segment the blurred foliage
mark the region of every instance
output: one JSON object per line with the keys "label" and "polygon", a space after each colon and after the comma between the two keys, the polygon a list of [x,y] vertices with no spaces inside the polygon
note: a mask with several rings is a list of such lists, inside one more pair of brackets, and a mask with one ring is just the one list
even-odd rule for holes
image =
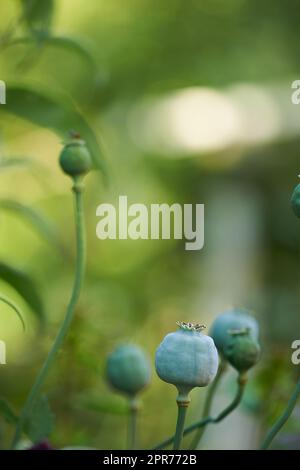
{"label": "blurred foliage", "polygon": [[25,427],[26,433],[32,442],[35,444],[40,442],[49,436],[53,430],[54,426],[54,418],[51,412],[47,398],[46,396],[41,396],[33,408],[30,418],[27,422]]}
{"label": "blurred foliage", "polygon": [[41,0],[43,1],[35,0],[21,0],[23,16],[24,21],[31,31],[32,30],[34,33],[42,31],[48,31],[49,27],[50,27],[54,10],[54,0]]}
{"label": "blurred foliage", "polygon": [[[268,142],[251,145],[236,145],[219,151],[177,154],[175,158],[136,144],[130,133],[130,115],[136,104],[178,89],[200,86],[222,90],[239,82],[256,85],[290,81],[299,78],[299,2],[244,0],[189,0],[124,0],[59,0],[2,0],[0,23],[0,79],[7,83],[7,104],[0,107],[0,155],[1,201],[11,201],[9,214],[0,208],[0,268],[1,290],[22,304],[29,327],[25,336],[1,305],[0,338],[7,342],[9,354],[8,365],[0,369],[0,393],[19,410],[61,321],[72,284],[74,235],[69,181],[60,172],[57,161],[62,139],[70,128],[79,131],[90,145],[96,167],[102,171],[87,177],[85,199],[87,219],[88,265],[85,286],[72,330],[47,383],[47,394],[56,418],[51,440],[55,446],[80,445],[102,448],[123,448],[125,441],[127,404],[109,389],[104,380],[104,364],[107,353],[120,341],[136,341],[152,355],[163,336],[175,328],[175,320],[195,320],[210,324],[213,317],[231,304],[253,308],[262,327],[262,360],[252,378],[245,409],[254,419],[259,430],[269,426],[285,404],[299,371],[291,362],[291,344],[300,330],[300,227],[289,207],[289,199],[300,169],[298,134],[278,135]],[[119,194],[127,194],[131,202],[204,202],[206,206],[206,245],[202,252],[185,252],[183,241],[98,241],[95,235],[97,205],[103,202],[115,202]],[[144,405],[140,420],[146,423],[139,438],[140,446],[150,447],[158,440],[173,432],[175,421],[175,390],[163,383],[153,374],[153,383],[144,395]],[[286,429],[287,438],[277,446],[292,447],[300,425],[296,418]],[[59,246],[68,247],[66,256],[52,243],[46,244],[37,227],[51,240],[57,226]],[[190,420],[200,411],[204,392],[194,392]],[[0,446],[7,447],[11,432],[11,426],[4,422]],[[47,329],[42,333],[30,312],[47,318]],[[1,400],[0,413],[8,421],[13,422],[13,413]],[[232,435],[231,446],[238,445],[239,428]],[[109,173],[109,185],[105,186],[102,174]],[[247,447],[254,447],[258,444],[251,436]],[[30,161],[38,163],[33,176],[31,169]]]}
{"label": "blurred foliage", "polygon": [[17,268],[3,262],[0,262],[0,278],[6,282],[18,291],[21,296],[26,300],[31,307],[33,312],[36,314],[40,321],[43,321],[45,315],[43,301],[35,284],[31,277]]}

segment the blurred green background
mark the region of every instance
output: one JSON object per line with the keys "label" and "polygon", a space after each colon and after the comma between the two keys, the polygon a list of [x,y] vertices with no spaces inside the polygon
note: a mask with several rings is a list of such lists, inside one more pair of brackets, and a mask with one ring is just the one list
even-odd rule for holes
{"label": "blurred green background", "polygon": [[[39,8],[24,15],[29,2],[2,0],[0,8],[0,79],[7,83],[7,105],[0,105],[0,291],[15,300],[23,309],[28,330],[24,334],[16,317],[1,304],[0,339],[7,343],[7,365],[0,366],[0,392],[18,412],[61,322],[72,285],[74,257],[74,236],[70,183],[57,166],[65,128],[78,121],[78,109],[93,130],[100,145],[106,176],[97,171],[86,178],[85,206],[87,219],[88,259],[86,279],[73,327],[45,386],[55,417],[55,429],[50,438],[55,446],[84,445],[110,450],[125,447],[127,402],[110,390],[104,380],[105,355],[119,342],[132,341],[141,345],[153,360],[156,347],[165,335],[175,329],[176,320],[204,322],[209,326],[218,313],[233,305],[253,309],[261,326],[263,355],[260,364],[253,372],[245,401],[238,411],[221,424],[206,431],[204,448],[254,449],[267,429],[283,408],[300,373],[300,366],[291,365],[291,343],[300,337],[300,227],[288,203],[299,172],[300,107],[291,103],[291,83],[300,77],[299,2],[244,0],[109,0],[81,0],[39,1]],[[205,203],[205,248],[199,252],[186,252],[183,241],[101,241],[96,238],[96,207],[103,202],[116,202],[120,194],[128,195],[129,203]],[[176,415],[175,388],[160,381],[153,370],[152,386],[144,392],[139,435],[140,447],[148,448],[174,431]],[[300,407],[273,445],[278,448],[300,448]],[[234,392],[234,372],[224,380],[214,410],[222,409]],[[189,422],[201,411],[205,390],[193,391]],[[16,286],[16,275],[12,286],[4,272],[8,264],[30,277]],[[1,447],[7,447],[13,427],[1,420]],[[30,223],[22,205],[39,211],[44,222]],[[41,319],[40,297],[44,303],[45,321]],[[25,92],[39,93],[37,101],[28,97]]]}

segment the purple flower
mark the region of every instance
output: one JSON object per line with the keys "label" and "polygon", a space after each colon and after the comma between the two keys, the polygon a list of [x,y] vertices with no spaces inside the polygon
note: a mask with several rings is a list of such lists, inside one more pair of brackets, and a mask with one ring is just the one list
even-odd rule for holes
{"label": "purple flower", "polygon": [[31,447],[26,450],[54,450],[54,448],[47,440],[43,440],[35,444]]}

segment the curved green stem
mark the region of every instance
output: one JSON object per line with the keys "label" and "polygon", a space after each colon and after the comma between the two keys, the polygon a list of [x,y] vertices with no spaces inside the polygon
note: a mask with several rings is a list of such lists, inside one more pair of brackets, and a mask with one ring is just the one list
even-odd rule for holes
{"label": "curved green stem", "polygon": [[[208,389],[203,409],[201,418],[203,419],[210,415],[212,405],[215,394],[221,379],[226,369],[226,362],[222,358],[220,364],[220,365],[215,379]],[[190,447],[191,450],[197,448],[205,431],[205,426],[199,428],[192,441]]]}
{"label": "curved green stem", "polygon": [[138,402],[136,397],[133,397],[129,399],[129,411],[128,428],[127,445],[127,449],[130,450],[135,450],[137,445],[136,441],[137,433],[137,419],[139,407],[139,402]]}
{"label": "curved green stem", "polygon": [[287,421],[291,415],[294,409],[298,399],[300,395],[300,380],[297,384],[295,389],[291,397],[285,410],[275,423],[267,435],[262,444],[260,448],[262,450],[267,450],[275,437]]}
{"label": "curved green stem", "polygon": [[76,235],[76,260],[75,277],[71,297],[67,309],[65,317],[57,335],[45,361],[38,374],[24,405],[18,421],[12,443],[12,448],[15,448],[22,434],[26,421],[29,417],[38,396],[47,376],[49,370],[55,358],[57,353],[61,346],[68,331],[73,318],[75,307],[79,297],[84,275],[86,250],[85,238],[84,221],[82,194],[83,187],[79,179],[74,179],[73,191],[74,195]]}
{"label": "curved green stem", "polygon": [[[184,429],[183,436],[185,436],[198,429],[204,427],[209,424],[214,424],[218,423],[227,417],[240,403],[242,399],[247,381],[246,377],[242,375],[239,375],[238,380],[238,388],[235,396],[232,402],[220,413],[215,417],[207,417],[203,420],[199,421]],[[170,445],[174,440],[174,435],[156,446],[154,450],[162,449]]]}
{"label": "curved green stem", "polygon": [[242,399],[244,394],[245,388],[247,382],[247,378],[243,375],[239,375],[238,380],[238,388],[235,396],[234,399],[228,407],[227,407],[214,418],[213,418],[212,422],[214,423],[218,423],[228,416],[229,414],[235,410],[240,403]]}

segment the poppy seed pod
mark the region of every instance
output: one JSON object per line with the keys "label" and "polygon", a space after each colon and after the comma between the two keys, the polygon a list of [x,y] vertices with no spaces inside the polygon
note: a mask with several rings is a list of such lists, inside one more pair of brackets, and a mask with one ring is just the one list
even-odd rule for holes
{"label": "poppy seed pod", "polygon": [[297,217],[300,218],[300,184],[298,184],[295,188],[292,195],[291,200],[291,205],[294,212]]}
{"label": "poppy seed pod", "polygon": [[246,328],[242,330],[234,330],[230,331],[231,338],[226,346],[224,353],[225,357],[232,366],[240,373],[244,373],[252,367],[258,362],[260,355],[260,347],[256,339],[255,339],[249,334],[250,330]]}
{"label": "poppy seed pod", "polygon": [[108,357],[106,367],[106,374],[108,382],[112,385],[112,387],[121,392],[130,396],[134,396],[150,383],[151,371],[150,363],[141,348],[132,344],[125,344],[117,347]]}
{"label": "poppy seed pod", "polygon": [[90,171],[92,167],[92,161],[90,153],[88,149],[84,140],[81,140],[78,135],[72,137],[70,141],[66,143],[60,155],[59,161],[61,167],[64,172],[70,176],[74,177],[83,175]]}
{"label": "poppy seed pod", "polygon": [[249,328],[249,335],[258,341],[259,333],[259,327],[257,322],[253,316],[242,310],[235,309],[235,310],[226,311],[218,316],[213,323],[210,329],[209,334],[213,339],[218,350],[221,355],[224,355],[224,351],[230,339],[231,340],[230,330],[239,330]]}
{"label": "poppy seed pod", "polygon": [[188,399],[188,395],[192,388],[207,386],[215,377],[218,367],[218,354],[212,338],[203,334],[201,331],[204,327],[203,325],[194,325],[190,323],[178,322],[180,329],[167,335],[157,349],[155,363],[157,374],[164,381],[172,384],[177,387],[179,394],[178,402],[181,396],[183,400]]}

